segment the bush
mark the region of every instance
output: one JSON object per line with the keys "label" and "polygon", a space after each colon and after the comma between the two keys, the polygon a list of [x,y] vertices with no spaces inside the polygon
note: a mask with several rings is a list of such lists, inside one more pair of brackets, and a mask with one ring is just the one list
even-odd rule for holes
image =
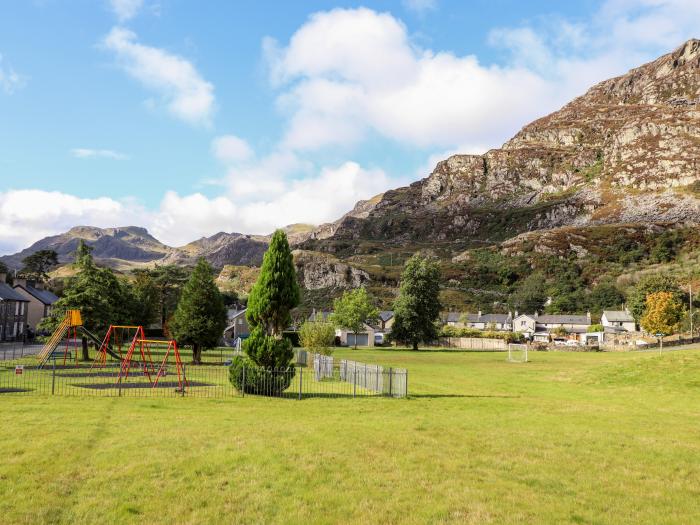
{"label": "bush", "polygon": [[519,332],[491,331],[484,331],[472,328],[462,328],[451,326],[443,326],[440,332],[440,337],[460,337],[483,338],[502,339],[510,343],[516,343],[523,340],[523,334]]}
{"label": "bush", "polygon": [[295,375],[295,369],[293,364],[285,369],[267,369],[258,366],[248,358],[243,356],[235,356],[229,369],[229,379],[232,385],[238,390],[246,393],[271,396],[280,395],[288,388]]}
{"label": "bush", "polygon": [[284,338],[277,338],[273,336],[269,336],[264,333],[262,327],[258,326],[252,330],[251,334],[243,343],[243,349],[247,355],[254,363],[263,368],[268,369],[285,369],[289,366],[293,359],[294,355],[291,340]]}
{"label": "bush", "polygon": [[587,330],[588,333],[604,332],[604,326],[601,324],[594,324],[590,326],[589,326]]}
{"label": "bush", "polygon": [[310,351],[325,355],[331,355],[335,337],[335,328],[332,323],[323,321],[305,321],[299,331],[299,337],[301,345]]}

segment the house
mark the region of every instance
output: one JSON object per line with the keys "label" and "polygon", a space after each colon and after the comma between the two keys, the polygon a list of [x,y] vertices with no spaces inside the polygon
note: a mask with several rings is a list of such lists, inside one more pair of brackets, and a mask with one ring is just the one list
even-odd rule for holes
{"label": "house", "polygon": [[551,333],[559,328],[563,328],[572,339],[580,339],[581,334],[587,333],[588,329],[591,325],[591,318],[590,313],[583,315],[540,315],[536,312],[533,314],[522,314],[518,315],[516,311],[515,317],[512,323],[512,328],[514,332],[521,332],[534,341],[539,342],[549,342]]}
{"label": "house", "polygon": [[0,342],[23,340],[25,336],[26,332],[28,309],[29,300],[19,293],[6,283],[6,274],[0,274]]}
{"label": "house", "polygon": [[637,328],[635,320],[628,310],[617,311],[611,310],[605,310],[601,317],[601,323],[608,332],[635,332]]}
{"label": "house", "polygon": [[33,330],[36,333],[38,325],[42,319],[51,316],[53,305],[59,298],[49,290],[44,289],[43,284],[39,282],[35,283],[26,281],[26,279],[14,278],[14,290],[29,301],[28,306],[27,324],[29,329]]}
{"label": "house", "polygon": [[482,330],[511,331],[513,318],[512,313],[504,314],[484,314],[480,311],[476,314],[466,314],[465,319],[465,323],[467,327]]}
{"label": "house", "polygon": [[326,322],[330,322],[330,318],[333,312],[329,311],[317,311],[314,309],[310,315],[308,319],[310,322],[321,321]]}
{"label": "house", "polygon": [[444,316],[443,320],[444,324],[448,326],[459,327],[464,327],[464,323],[462,319],[463,315],[459,312],[447,312]]}
{"label": "house", "polygon": [[240,310],[229,310],[228,315],[228,325],[224,331],[223,335],[224,343],[228,346],[235,346],[236,342],[239,338],[242,340],[246,338],[250,335],[250,330],[248,322],[245,315],[246,309]]}
{"label": "house", "polygon": [[386,333],[390,333],[395,319],[393,311],[380,311],[378,317],[378,328],[380,332]]}
{"label": "house", "polygon": [[356,334],[346,329],[342,328],[336,329],[336,338],[338,338],[341,346],[355,347],[353,346],[373,347],[375,344],[375,329],[366,323],[364,322],[362,330]]}

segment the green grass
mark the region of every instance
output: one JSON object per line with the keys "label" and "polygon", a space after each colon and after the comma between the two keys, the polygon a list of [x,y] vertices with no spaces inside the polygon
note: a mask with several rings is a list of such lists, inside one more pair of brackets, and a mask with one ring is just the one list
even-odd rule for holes
{"label": "green grass", "polygon": [[3,523],[591,523],[699,523],[700,511],[700,351],[687,350],[664,353],[532,353],[530,364],[508,364],[503,353],[472,353],[449,351],[341,350],[335,355],[409,369],[410,400],[380,398],[284,400],[253,397],[218,399],[130,399],[0,395],[3,460],[0,464],[0,515]]}

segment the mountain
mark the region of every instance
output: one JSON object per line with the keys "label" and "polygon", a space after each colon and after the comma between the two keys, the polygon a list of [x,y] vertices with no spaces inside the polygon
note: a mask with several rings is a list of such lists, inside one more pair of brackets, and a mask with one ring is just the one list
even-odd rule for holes
{"label": "mountain", "polygon": [[124,261],[136,263],[145,263],[161,259],[172,250],[149,234],[145,228],[133,226],[114,228],[101,228],[85,226],[77,226],[64,233],[44,238],[18,253],[1,257],[0,260],[12,268],[22,268],[22,259],[40,250],[53,250],[57,252],[61,264],[74,261],[74,253],[81,239],[93,248],[93,256],[98,260],[111,262],[113,267],[120,261]]}
{"label": "mountain", "polygon": [[[478,155],[455,155],[438,163],[429,177],[360,202],[337,221],[317,227],[300,224],[287,226],[306,306],[325,309],[342,289],[364,284],[384,307],[392,303],[404,261],[418,250],[438,257],[444,279],[441,295],[445,308],[499,310],[518,307],[522,296],[532,291],[554,297],[549,310],[570,312],[607,306],[594,301],[599,283],[607,283],[607,297],[611,297],[610,282],[622,292],[642,273],[667,271],[688,279],[700,276],[700,41],[691,39],[673,52],[615,78],[600,83],[556,112],[528,124],[500,148]],[[167,263],[190,265],[201,255],[222,271],[219,284],[246,294],[256,272],[248,267],[260,264],[270,237],[221,232],[178,248],[165,246],[143,229],[134,227],[107,229],[79,227],[59,236],[46,238],[17,254],[0,259],[16,268],[23,257],[39,249],[56,249],[62,261],[69,261],[80,237],[93,246],[96,258],[122,269],[146,264]]]}
{"label": "mountain", "polygon": [[499,242],[524,232],[567,226],[624,223],[675,223],[700,221],[700,40],[690,40],[673,52],[621,76],[600,83],[558,111],[527,125],[501,148],[479,155],[455,155],[439,163],[428,178],[359,203],[355,209],[334,223],[320,227],[303,243],[304,247],[347,255],[373,249],[371,243],[442,245],[457,250],[482,243]]}

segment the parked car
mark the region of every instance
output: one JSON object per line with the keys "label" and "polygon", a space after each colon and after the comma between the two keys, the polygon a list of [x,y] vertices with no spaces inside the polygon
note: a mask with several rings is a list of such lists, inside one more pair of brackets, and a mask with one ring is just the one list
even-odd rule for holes
{"label": "parked car", "polygon": [[577,341],[573,340],[569,340],[564,344],[568,347],[578,347],[579,345],[579,343]]}
{"label": "parked car", "polygon": [[553,342],[555,346],[565,346],[567,343],[567,341],[563,339],[555,339]]}

